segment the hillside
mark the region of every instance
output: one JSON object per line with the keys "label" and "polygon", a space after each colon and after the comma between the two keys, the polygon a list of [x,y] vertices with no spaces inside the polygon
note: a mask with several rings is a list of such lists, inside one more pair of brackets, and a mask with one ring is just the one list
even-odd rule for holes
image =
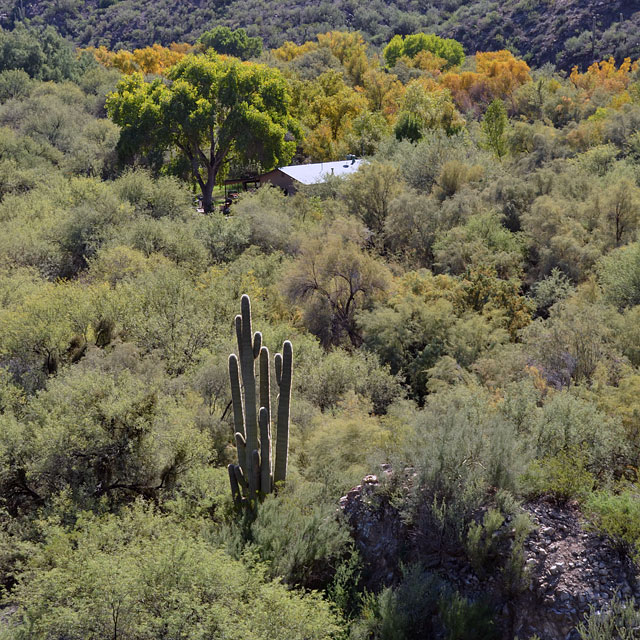
{"label": "hillside", "polygon": [[[504,48],[465,55],[459,42],[424,33],[394,36],[381,51],[356,32],[332,31],[269,50],[240,30],[210,29],[198,43],[164,47],[153,40],[192,39],[205,27],[205,7],[185,4],[170,18],[169,5],[87,4],[60,1],[20,8],[84,42],[100,42],[97,31],[147,46],[131,50],[98,47],[79,53],[50,25],[0,31],[0,640],[420,640],[640,640],[640,62],[601,60],[583,71],[534,67]],[[523,7],[510,13],[523,38],[542,38],[560,18],[553,7],[536,21]],[[445,31],[474,21],[473,6],[458,10],[429,12]],[[320,182],[280,181],[275,169],[301,163]],[[295,35],[297,22],[280,2],[278,21],[291,27],[273,41]],[[378,5],[400,22],[415,6]],[[307,13],[298,16],[310,31],[330,28]],[[501,20],[489,13],[476,23],[481,34]],[[574,31],[587,19],[575,7],[569,14]],[[218,9],[237,20],[239,2]],[[391,29],[367,37],[386,43]]]}
{"label": "hillside", "polygon": [[381,45],[396,33],[405,34],[425,30],[460,40],[468,52],[492,50],[506,47],[536,66],[550,62],[567,69],[576,64],[584,66],[613,54],[619,62],[626,56],[640,57],[640,14],[630,2],[594,0],[509,0],[502,2],[486,0],[375,0],[365,3],[353,0],[311,2],[306,0],[135,0],[1,0],[0,5],[0,24],[5,28],[12,28],[16,21],[26,18],[55,26],[78,44],[95,46],[103,44],[110,48],[132,48],[159,43],[166,45],[174,41],[193,42],[202,32],[216,24],[246,28],[251,34],[261,36],[268,47],[279,46],[286,40],[302,42],[322,32],[334,29],[360,30],[371,43]]}

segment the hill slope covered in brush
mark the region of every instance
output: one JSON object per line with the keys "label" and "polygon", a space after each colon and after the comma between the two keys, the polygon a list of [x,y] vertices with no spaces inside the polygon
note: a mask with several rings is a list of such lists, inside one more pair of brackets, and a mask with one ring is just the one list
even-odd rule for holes
{"label": "hill slope covered in brush", "polygon": [[278,46],[286,40],[305,41],[318,33],[334,29],[360,30],[373,44],[382,44],[396,33],[405,34],[426,30],[461,41],[469,53],[507,47],[537,66],[549,62],[567,68],[575,64],[584,66],[613,54],[620,62],[625,56],[640,57],[640,12],[630,2],[593,0],[509,0],[502,2],[487,0],[375,0],[366,3],[358,0],[344,0],[312,2],[304,0],[112,0],[0,0],[0,25],[8,29],[24,18],[56,26],[62,33],[82,45],[105,45],[111,48],[132,48],[157,43],[168,44],[173,41],[193,41],[204,31],[216,24],[246,28],[251,34],[261,36],[268,47]]}

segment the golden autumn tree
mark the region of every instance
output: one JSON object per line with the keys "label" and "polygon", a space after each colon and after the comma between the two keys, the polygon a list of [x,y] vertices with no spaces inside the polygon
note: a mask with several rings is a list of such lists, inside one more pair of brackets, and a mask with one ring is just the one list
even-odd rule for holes
{"label": "golden autumn tree", "polygon": [[607,60],[593,63],[583,74],[579,72],[577,66],[574,66],[570,75],[571,82],[578,88],[584,90],[590,97],[596,90],[601,89],[610,93],[619,93],[627,89],[631,81],[631,76],[633,72],[637,70],[639,61],[632,63],[630,58],[626,58],[620,66],[616,68],[615,58],[611,57]]}
{"label": "golden autumn tree", "polygon": [[302,122],[307,127],[307,134],[303,146],[304,152],[316,160],[326,160],[337,159],[343,152],[342,144],[344,137],[350,129],[352,121],[359,115],[366,111],[368,101],[361,93],[348,86],[344,81],[343,74],[335,70],[331,70],[324,73],[312,82],[301,83],[298,88],[297,97],[297,112]]}
{"label": "golden autumn tree", "polygon": [[322,34],[318,34],[317,39],[320,47],[327,47],[331,52],[341,63],[345,69],[348,79],[355,85],[362,85],[364,75],[369,68],[369,62],[367,56],[367,46],[362,36],[359,32],[349,32],[333,31]]}
{"label": "golden autumn tree", "polygon": [[466,111],[478,104],[487,104],[496,99],[512,101],[515,90],[524,84],[531,81],[530,68],[526,62],[515,58],[510,51],[504,50],[495,52],[480,52],[476,54],[476,72],[448,73],[441,77],[442,84],[450,90],[457,104]]}
{"label": "golden autumn tree", "polygon": [[404,88],[402,84],[398,79],[396,75],[382,71],[379,69],[371,68],[363,75],[361,89],[363,94],[368,102],[369,108],[373,111],[381,112],[387,120],[391,120],[397,113],[404,94]]}
{"label": "golden autumn tree", "polygon": [[138,72],[160,75],[184,58],[184,56],[193,51],[193,46],[185,43],[172,43],[168,48],[157,44],[143,48],[136,49],[132,52],[124,49],[113,52],[102,46],[96,48],[90,47],[84,50],[92,54],[99,63],[108,68],[116,68],[126,75]]}

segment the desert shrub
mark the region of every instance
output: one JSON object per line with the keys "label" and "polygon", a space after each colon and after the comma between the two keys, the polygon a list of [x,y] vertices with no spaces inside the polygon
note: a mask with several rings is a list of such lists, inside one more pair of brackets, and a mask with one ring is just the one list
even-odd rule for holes
{"label": "desert shrub", "polygon": [[597,369],[603,367],[614,371],[619,365],[620,355],[616,348],[615,326],[619,316],[611,306],[603,304],[602,300],[590,298],[592,292],[582,289],[575,295],[555,304],[551,309],[548,320],[538,318],[521,332],[526,351],[530,357],[530,363],[538,368],[549,385],[556,389],[576,383],[590,383]]}
{"label": "desert shrub", "polygon": [[638,640],[640,636],[640,610],[633,599],[624,601],[616,596],[611,602],[609,608],[604,611],[591,607],[585,622],[581,622],[577,628],[581,640]]}
{"label": "desert shrub", "polygon": [[10,415],[0,416],[2,424],[0,440],[0,481],[5,502],[14,515],[30,508],[50,505],[57,494],[66,491],[77,508],[93,508],[102,498],[116,506],[136,495],[152,496],[171,486],[183,471],[208,459],[208,438],[195,428],[190,412],[160,390],[159,384],[127,370],[112,371],[92,369],[76,365],[49,382],[47,389],[31,399],[19,420]]}
{"label": "desert shrub", "polygon": [[362,560],[360,555],[356,549],[352,547],[349,554],[337,567],[331,583],[327,589],[327,594],[329,598],[339,609],[347,619],[352,619],[361,608],[366,595],[362,590],[361,578],[362,576]]}
{"label": "desert shrub", "polygon": [[431,532],[422,540],[427,549],[435,550],[462,542],[474,513],[484,505],[490,490],[494,488],[517,491],[519,477],[530,454],[526,440],[517,436],[515,425],[504,417],[492,406],[487,393],[475,387],[465,387],[461,385],[429,397],[424,409],[416,414],[412,421],[416,436],[408,456],[416,468],[418,479],[416,485],[415,502],[409,517],[417,519],[420,530]]}
{"label": "desert shrub", "polygon": [[602,258],[598,265],[598,275],[606,300],[620,308],[628,308],[640,304],[640,243],[633,243],[613,251]]}
{"label": "desert shrub", "polygon": [[200,531],[204,521],[213,522],[217,525],[227,522],[232,510],[232,504],[229,483],[228,471],[224,466],[194,465],[178,476],[171,491],[167,492],[161,503],[163,512],[167,513],[184,527],[191,528],[195,531]]}
{"label": "desert shrub", "polygon": [[297,341],[297,360],[299,364],[294,381],[295,389],[305,398],[324,411],[336,408],[350,391],[370,402],[375,413],[382,414],[395,399],[403,395],[403,390],[399,379],[391,374],[387,366],[381,365],[375,355],[361,351],[351,352],[341,349],[336,349],[324,354],[316,340],[301,336]]}
{"label": "desert shrub", "polygon": [[491,608],[483,602],[473,602],[461,596],[439,577],[417,564],[403,566],[402,579],[395,588],[386,587],[377,595],[370,594],[366,597],[360,616],[352,626],[350,640],[405,640],[418,637],[443,637],[449,640],[473,640],[479,637],[490,639],[499,637],[493,620]]}
{"label": "desert shrub", "polygon": [[154,253],[160,253],[177,264],[195,272],[203,271],[208,261],[207,250],[200,238],[196,236],[192,227],[179,220],[171,219],[167,217],[156,219],[149,216],[138,216],[128,225],[119,229],[118,233],[114,233],[114,244],[124,244],[143,253],[148,257]]}
{"label": "desert shrub", "polygon": [[326,489],[321,483],[289,481],[285,489],[276,496],[270,495],[259,507],[255,520],[251,525],[252,545],[262,560],[268,564],[272,576],[281,576],[286,582],[312,588],[326,587],[333,576],[335,565],[348,551],[350,537],[346,525],[337,518],[335,502],[326,495]]}
{"label": "desert shrub", "polygon": [[[4,309],[0,309],[0,354],[17,381],[29,392],[45,385],[47,375],[55,374],[63,366],[77,361],[83,357],[89,344],[99,342],[104,321],[111,321],[117,313],[113,304],[114,300],[108,288],[103,286],[82,287],[76,282],[61,282],[55,283],[41,282],[37,288],[15,286],[22,292]],[[18,278],[13,285],[19,284]]]}
{"label": "desert shrub", "polygon": [[487,564],[497,552],[498,537],[498,531],[504,522],[504,515],[498,510],[490,507],[485,514],[481,523],[474,521],[471,522],[467,534],[465,547],[472,565],[477,573],[484,573],[487,568]]}
{"label": "desert shrub", "polygon": [[485,578],[490,574],[499,580],[499,584],[505,594],[515,595],[526,587],[527,583],[524,548],[524,542],[532,530],[533,526],[531,519],[515,502],[514,497],[503,491],[496,496],[497,508],[491,507],[486,510],[481,522],[472,521],[467,532],[465,543],[465,550],[474,569],[478,575]]}
{"label": "desert shrub", "polygon": [[591,518],[592,526],[601,534],[609,537],[619,550],[629,555],[636,563],[640,563],[640,504],[636,487],[631,487],[617,494],[601,491],[590,496],[585,505],[587,515]]}
{"label": "desert shrub", "polygon": [[360,482],[367,473],[385,458],[385,453],[391,449],[394,435],[382,426],[379,418],[368,415],[365,405],[353,396],[348,398],[330,415],[326,413],[315,418],[303,447],[300,464],[304,461],[303,474],[312,481],[323,481],[330,489],[333,495],[343,493]]}
{"label": "desert shrub", "polygon": [[271,252],[277,250],[291,252],[295,246],[294,228],[289,211],[287,198],[280,189],[266,187],[260,189],[255,193],[243,194],[233,208],[232,226],[247,228],[249,232],[248,243],[257,247],[266,252]]}
{"label": "desert shrub", "polygon": [[500,634],[492,618],[492,611],[486,603],[478,601],[471,601],[456,593],[451,596],[441,598],[439,605],[441,618],[445,629],[445,637],[449,640],[473,640],[479,637],[489,640],[498,638]]}
{"label": "desert shrub", "polygon": [[440,615],[445,632],[444,637],[448,640],[472,640],[478,637],[486,638],[489,640],[499,638],[499,633],[493,620],[493,614],[489,605],[482,601],[472,601],[462,596],[458,592],[452,595],[441,598],[439,604]]}
{"label": "desert shrub", "polygon": [[[569,483],[568,489],[572,484],[570,468],[582,478],[581,482],[588,484],[588,477],[585,472],[593,475],[601,481],[607,478],[609,474],[619,469],[625,459],[626,447],[623,430],[619,421],[599,411],[592,403],[570,392],[554,393],[545,403],[531,427],[530,437],[537,459],[551,459],[560,455],[554,462],[543,463],[551,477],[555,477],[559,487],[563,485],[562,476]],[[580,452],[583,457],[583,462],[571,461],[571,453]]]}
{"label": "desert shrub", "polygon": [[119,516],[95,517],[84,513],[70,531],[53,522],[43,530],[44,543],[21,576],[12,598],[19,608],[13,618],[12,637],[17,639],[126,637],[132,640],[150,640],[160,637],[188,637],[196,640],[218,636],[222,630],[233,637],[318,640],[331,638],[339,628],[339,622],[319,595],[291,591],[279,583],[265,580],[260,566],[251,569],[166,518],[138,505]]}
{"label": "desert shrub", "polygon": [[208,251],[211,263],[224,263],[234,261],[250,244],[250,228],[247,220],[234,217],[227,218],[222,213],[214,213],[201,220],[196,227],[196,233]]}
{"label": "desert shrub", "polygon": [[434,244],[435,263],[440,270],[456,274],[462,274],[467,270],[481,265],[493,267],[501,278],[507,279],[518,275],[522,264],[523,254],[523,245],[522,238],[506,229],[496,214],[489,213],[471,217],[463,226],[455,227],[441,236]]}
{"label": "desert shrub", "polygon": [[595,477],[587,470],[584,453],[572,448],[558,452],[558,454],[533,461],[523,479],[524,490],[528,493],[534,495],[551,495],[559,502],[563,504],[571,500],[584,500],[593,488],[595,483]]}
{"label": "desert shrub", "polygon": [[363,608],[351,631],[350,640],[407,640],[439,629],[437,618],[439,596],[446,586],[441,579],[416,564],[403,567],[402,579],[396,588],[386,587],[378,595],[371,594],[365,598]]}
{"label": "desert shrub", "polygon": [[623,354],[628,358],[632,365],[636,367],[640,366],[640,304],[636,307],[626,310],[620,319],[619,328],[616,338],[617,345]]}
{"label": "desert shrub", "polygon": [[410,189],[406,189],[389,203],[389,211],[384,224],[384,247],[398,259],[414,267],[430,267],[433,261],[432,246],[441,222],[440,210],[435,199]]}
{"label": "desert shrub", "polygon": [[94,257],[89,260],[89,269],[86,277],[89,282],[101,283],[106,282],[113,288],[121,281],[133,278],[152,269],[154,265],[141,251],[117,244],[116,246],[104,247],[97,251]]}
{"label": "desert shrub", "polygon": [[510,526],[513,538],[509,552],[501,569],[501,585],[504,593],[510,596],[514,596],[521,592],[529,586],[529,579],[528,572],[525,562],[525,541],[535,527],[529,514],[520,511],[510,522]]}
{"label": "desert shrub", "polygon": [[32,84],[32,82],[28,74],[23,69],[7,69],[0,72],[0,100],[5,101],[12,98],[23,98],[28,94]]}
{"label": "desert shrub", "polygon": [[564,300],[575,290],[568,277],[563,272],[556,268],[554,268],[549,276],[537,282],[533,288],[533,298],[536,304],[537,314],[547,317],[549,310],[555,303]]}
{"label": "desert shrub", "polygon": [[215,277],[210,287],[201,282],[196,283],[187,271],[171,264],[163,263],[149,274],[143,273],[136,278],[123,282],[118,289],[118,294],[126,303],[127,312],[123,321],[123,331],[127,339],[138,345],[144,353],[158,353],[170,373],[181,373],[204,357],[207,349],[212,347],[226,331],[233,315],[228,301]]}
{"label": "desert shrub", "polygon": [[154,179],[149,172],[141,170],[129,170],[114,182],[114,188],[119,197],[133,206],[137,214],[149,215],[154,218],[168,217],[181,218],[193,212],[192,198],[187,188],[174,177],[164,176]]}

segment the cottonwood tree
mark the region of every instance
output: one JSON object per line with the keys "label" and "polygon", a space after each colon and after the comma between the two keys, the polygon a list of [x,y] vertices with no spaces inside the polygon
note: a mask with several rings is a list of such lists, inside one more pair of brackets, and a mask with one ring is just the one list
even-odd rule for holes
{"label": "cottonwood tree", "polygon": [[132,155],[139,151],[177,150],[188,163],[193,177],[201,188],[204,212],[212,211],[212,195],[217,176],[232,152],[244,161],[257,161],[266,169],[288,162],[294,153],[296,144],[289,132],[298,130],[289,112],[290,98],[285,79],[279,71],[262,65],[241,62],[211,54],[200,56],[187,56],[168,71],[168,83],[161,79],[145,82],[142,74],[134,74],[123,79],[107,100],[107,109],[110,116],[122,129],[119,148],[124,155]]}
{"label": "cottonwood tree", "polygon": [[199,37],[198,42],[207,49],[212,48],[218,53],[237,57],[243,60],[251,58],[258,57],[262,51],[262,40],[258,37],[249,37],[245,29],[241,28],[232,31],[229,27],[221,26],[216,26],[211,30],[204,33]]}

